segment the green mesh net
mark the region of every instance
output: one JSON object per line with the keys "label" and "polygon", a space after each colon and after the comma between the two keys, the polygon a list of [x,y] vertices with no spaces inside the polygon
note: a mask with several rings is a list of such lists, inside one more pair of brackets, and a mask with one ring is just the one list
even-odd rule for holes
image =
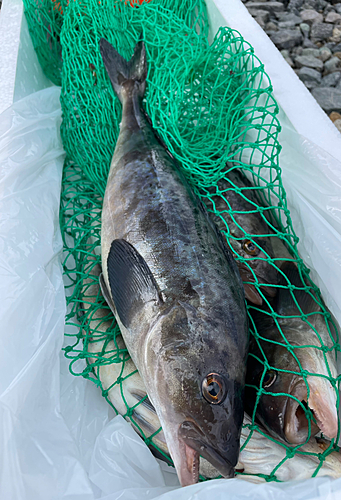
{"label": "green mesh net", "polygon": [[[300,375],[306,383],[309,397],[308,373],[302,368],[297,352],[298,347],[288,342],[281,321],[264,289],[267,284],[255,273],[252,260],[235,251],[238,241],[249,240],[258,247],[256,235],[246,229],[238,217],[239,211],[230,203],[228,193],[232,191],[250,202],[248,184],[242,188],[231,180],[229,172],[238,167],[251,180],[257,201],[250,204],[247,214],[260,214],[267,228],[263,237],[278,238],[289,252],[283,260],[294,260],[307,283],[304,288],[317,304],[314,311],[304,315],[294,293],[297,287],[289,283],[283,286],[290,289],[299,312],[291,316],[306,323],[316,332],[316,340],[308,346],[324,353],[326,373],[321,375],[329,380],[335,392],[336,406],[339,407],[339,379],[329,365],[327,354],[339,351],[338,339],[333,337],[333,324],[316,287],[309,278],[309,272],[297,254],[297,238],[293,230],[278,165],[280,125],[277,118],[278,106],[272,95],[272,87],[262,64],[254,54],[253,48],[234,30],[221,27],[210,46],[207,40],[208,22],[204,1],[174,0],[165,4],[161,0],[148,3],[96,0],[79,0],[58,4],[51,2],[42,4],[25,0],[25,6],[32,37],[43,68],[53,81],[62,83],[61,101],[63,114],[62,136],[67,158],[64,170],[61,206],[61,226],[64,242],[64,267],[68,307],[65,355],[70,359],[70,370],[75,375],[91,379],[101,388],[103,395],[116,412],[129,419],[148,444],[166,456],[157,431],[147,434],[141,427],[136,409],[138,404],[130,401],[127,386],[136,374],[113,316],[99,290],[101,208],[111,159],[119,132],[121,106],[112,89],[99,54],[99,39],[104,36],[126,58],[130,57],[141,31],[146,44],[148,65],[147,87],[144,104],[154,127],[170,151],[179,162],[192,187],[222,224],[221,229],[237,261],[248,269],[249,283],[256,289],[266,308],[248,304],[251,336],[260,354],[250,354],[258,359],[263,368],[256,386],[257,395],[255,407],[242,450],[246,447],[254,432],[266,433],[255,422],[256,409],[262,395],[268,391],[264,386],[265,376],[272,370]],[[269,362],[263,343],[283,346],[297,362],[298,370],[280,369]],[[279,469],[296,455],[306,453],[299,446],[289,447],[279,442],[285,451],[284,457],[268,474],[257,474],[268,481],[277,480]],[[267,339],[257,328],[254,312],[270,317],[278,329],[280,340]],[[305,454],[316,456],[316,476],[326,457],[335,449],[334,441],[321,452]],[[283,256],[275,258],[266,252],[262,259],[279,272]],[[322,316],[328,336],[327,341],[314,326],[314,315]],[[297,399],[309,423],[309,437],[314,414]],[[111,375],[111,383],[102,383],[109,371]],[[239,230],[234,234],[227,219]]]}

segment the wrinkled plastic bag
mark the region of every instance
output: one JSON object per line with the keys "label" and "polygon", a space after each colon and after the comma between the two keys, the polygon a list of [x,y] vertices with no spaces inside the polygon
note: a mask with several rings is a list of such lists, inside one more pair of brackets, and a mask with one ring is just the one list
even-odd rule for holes
{"label": "wrinkled plastic bag", "polygon": [[79,452],[60,412],[60,378],[59,355],[63,340],[65,308],[65,300],[59,256],[62,246],[58,217],[61,177],[64,155],[59,134],[61,115],[59,100],[60,89],[51,88],[28,97],[17,103],[0,115],[0,332],[1,345],[0,382],[0,498],[6,500],[47,499],[92,499],[93,495],[88,478],[78,459]]}
{"label": "wrinkled plastic bag", "polygon": [[[59,135],[61,115],[58,88],[54,87],[29,96],[15,104],[0,116],[0,335],[2,346],[0,413],[1,422],[0,439],[0,498],[6,500],[71,500],[120,499],[135,500],[156,498],[166,500],[246,499],[251,500],[314,500],[318,498],[333,500],[341,497],[341,480],[330,480],[324,477],[305,481],[277,484],[273,483],[256,485],[238,479],[216,480],[180,489],[175,470],[156,460],[137,434],[121,416],[116,417],[94,384],[80,377],[73,377],[68,370],[68,362],[61,352],[64,330],[65,301],[60,258],[62,248],[58,217],[61,176],[64,155]],[[314,267],[314,276],[324,292],[327,303],[340,323],[339,298],[336,289],[341,268],[336,245],[340,238],[340,164],[296,134],[288,124],[283,130],[281,139],[284,149],[281,161],[284,182],[296,232],[302,238],[299,248],[305,261]]]}

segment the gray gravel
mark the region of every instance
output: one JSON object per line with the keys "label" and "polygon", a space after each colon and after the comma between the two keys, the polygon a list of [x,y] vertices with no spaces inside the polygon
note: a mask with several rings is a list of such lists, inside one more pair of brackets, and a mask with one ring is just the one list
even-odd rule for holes
{"label": "gray gravel", "polygon": [[285,0],[281,1],[265,0],[242,0],[251,14],[281,52],[283,57],[296,73],[334,123],[337,128],[341,133],[341,0]]}

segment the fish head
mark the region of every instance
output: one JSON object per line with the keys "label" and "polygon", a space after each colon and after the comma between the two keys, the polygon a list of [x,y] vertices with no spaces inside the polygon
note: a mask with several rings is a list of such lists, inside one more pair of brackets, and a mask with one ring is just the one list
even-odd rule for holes
{"label": "fish head", "polygon": [[[294,357],[287,348],[272,342],[259,340],[260,349],[254,338],[250,343],[250,354],[248,358],[245,394],[246,410],[250,416],[255,412],[256,418],[271,435],[285,442],[291,442],[287,439],[286,432],[286,422],[288,421],[286,414],[289,402],[291,388],[293,384],[293,378],[300,377],[295,373],[299,372],[299,367]],[[263,352],[267,361],[267,365],[263,364],[262,360],[264,359]]]}
{"label": "fish head", "polygon": [[[278,267],[282,258],[290,258],[289,254],[282,242],[274,241],[279,239],[258,213],[236,212],[231,216],[228,214],[221,214],[228,225],[230,234],[227,238],[234,251],[234,255],[236,259],[238,268],[243,282],[246,298],[255,305],[262,305],[263,299],[259,291],[271,298],[275,296],[277,291],[276,287],[278,280]],[[276,253],[274,250],[274,245],[276,248]],[[253,284],[258,283],[257,287]]]}
{"label": "fish head", "polygon": [[[261,351],[255,347],[255,341],[252,341],[250,351],[257,356],[250,355],[248,359],[246,393],[247,411],[252,414],[256,403],[257,394],[261,389],[261,394],[255,410],[257,418],[270,434],[289,444],[296,445],[305,443],[310,437],[321,431],[329,438],[335,438],[338,430],[338,421],[336,403],[336,390],[330,382],[330,377],[336,377],[335,363],[331,354],[322,350],[316,345],[317,337],[315,333],[303,324],[303,320],[297,320],[296,324],[291,324],[293,328],[282,324],[282,332],[291,347],[286,347],[276,342],[285,342],[279,338],[279,333],[274,329],[272,338],[276,339],[274,343],[268,340],[261,340],[260,344],[270,367],[267,370],[261,361],[262,357]],[[326,360],[330,370],[329,375]],[[267,338],[271,337],[267,331]]]}
{"label": "fish head", "polygon": [[[305,377],[301,377],[293,386],[291,391],[302,404],[292,399],[287,410],[288,417],[286,426],[287,438],[300,443],[307,440],[308,428],[304,410],[310,410],[310,415],[313,435],[322,430],[325,437],[332,439],[337,437],[338,431],[337,398],[337,387],[333,379],[337,378],[336,361],[335,354],[332,349],[332,340],[327,330],[327,323],[321,315],[317,314],[310,317],[310,321],[314,328],[301,320],[299,321],[304,324],[302,333],[298,331],[298,327],[286,334],[288,339],[294,347],[294,351]],[[319,332],[319,337],[315,332]]]}
{"label": "fish head", "polygon": [[200,317],[190,306],[182,305],[171,310],[158,324],[155,331],[150,333],[148,353],[153,359],[149,358],[145,363],[148,370],[144,377],[148,393],[158,415],[165,435],[168,447],[182,485],[189,485],[198,481],[199,473],[199,456],[203,457],[225,477],[233,477],[235,466],[238,460],[240,435],[243,418],[243,396],[246,360],[247,342],[239,348],[230,341],[218,319]]}
{"label": "fish head", "polygon": [[260,306],[264,302],[259,290],[272,299],[276,294],[276,286],[278,279],[278,268],[284,260],[292,258],[285,246],[282,239],[277,236],[267,217],[267,207],[262,205],[258,197],[259,189],[250,182],[240,171],[234,169],[226,174],[226,178],[219,181],[218,188],[211,188],[207,190],[210,196],[204,199],[219,230],[225,234],[228,244],[233,250],[244,285],[246,298],[251,302]]}

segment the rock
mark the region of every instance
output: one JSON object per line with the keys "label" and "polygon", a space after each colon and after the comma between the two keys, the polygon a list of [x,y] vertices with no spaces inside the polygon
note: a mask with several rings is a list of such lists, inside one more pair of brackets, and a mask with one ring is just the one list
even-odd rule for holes
{"label": "rock", "polygon": [[337,71],[332,73],[331,73],[326,76],[323,77],[321,82],[321,86],[326,87],[335,87],[338,83],[340,80],[341,76],[341,72]]}
{"label": "rock", "polygon": [[320,50],[315,48],[303,48],[301,54],[301,55],[306,56],[308,56],[319,57],[320,53]]}
{"label": "rock", "polygon": [[284,58],[285,60],[289,65],[289,66],[293,68],[295,65],[291,57],[289,56]]}
{"label": "rock", "polygon": [[280,22],[279,21],[278,26],[280,29],[293,28],[296,26],[296,25],[301,23],[301,19],[300,18],[298,23],[294,21],[288,21]]}
{"label": "rock", "polygon": [[[332,36],[330,37],[330,41],[338,44],[341,40],[341,27],[335,27],[334,29],[333,27]],[[332,26],[331,24],[330,26]]]}
{"label": "rock", "polygon": [[285,58],[290,56],[290,54],[289,50],[285,49],[284,49],[280,51],[282,56]]}
{"label": "rock", "polygon": [[315,9],[318,11],[323,10],[328,4],[329,3],[325,0],[317,0],[315,4]]}
{"label": "rock", "polygon": [[324,62],[331,58],[331,54],[332,56],[331,50],[325,47],[321,47],[323,48],[319,49],[319,55],[318,57]]}
{"label": "rock", "polygon": [[329,12],[325,18],[325,22],[328,23],[336,23],[334,24],[341,22],[341,14],[340,14],[333,12]]}
{"label": "rock", "polygon": [[315,5],[316,7],[316,0],[306,0],[304,4],[302,6],[301,11],[306,10],[316,10]]}
{"label": "rock", "polygon": [[267,23],[265,27],[265,31],[267,32],[271,31],[274,32],[278,31],[278,29],[277,25],[273,22],[272,23],[271,21]]}
{"label": "rock", "polygon": [[287,18],[283,20],[283,19],[279,21],[278,26],[281,29],[289,28],[294,27],[302,22],[301,18],[298,16],[292,13]]}
{"label": "rock", "polygon": [[335,12],[335,10],[333,6],[329,4],[330,5],[328,5],[325,7],[323,12],[324,16],[328,16],[326,15],[330,12]]}
{"label": "rock", "polygon": [[339,131],[340,133],[341,131],[341,119],[339,119],[335,121],[334,124]]}
{"label": "rock", "polygon": [[280,12],[284,10],[284,6],[283,3],[275,1],[269,1],[264,3],[259,1],[255,2],[248,2],[244,5],[248,8],[258,10],[258,9],[262,10],[266,10],[272,13],[276,12]]}
{"label": "rock", "polygon": [[276,12],[275,15],[279,22],[287,22],[294,21],[298,20],[299,21],[295,24],[300,24],[298,23],[302,22],[300,16],[297,16],[296,14],[289,12]]}
{"label": "rock", "polygon": [[308,88],[316,87],[316,86],[320,84],[322,78],[320,72],[317,71],[311,68],[306,67],[302,67],[297,73],[298,76],[301,80],[306,86]]}
{"label": "rock", "polygon": [[334,56],[332,58],[325,62],[324,66],[325,70],[325,75],[340,70],[341,66],[341,62],[339,58]]}
{"label": "rock", "polygon": [[336,3],[338,4],[334,5],[335,10],[339,13],[341,14],[341,3]]}
{"label": "rock", "polygon": [[305,23],[301,23],[300,26],[301,31],[303,35],[303,36],[307,37],[309,36],[310,28],[309,24]]}
{"label": "rock", "polygon": [[303,47],[306,48],[313,48],[315,49],[317,45],[314,44],[309,38],[305,38],[303,43]]}
{"label": "rock", "polygon": [[263,20],[260,18],[256,17],[254,18],[255,20],[264,31],[265,29],[265,24]]}
{"label": "rock", "polygon": [[312,56],[305,56],[301,55],[303,56],[298,56],[295,58],[295,62],[298,68],[300,68],[303,66],[315,69],[319,71],[323,71],[323,62],[319,59]]}
{"label": "rock", "polygon": [[323,16],[314,10],[310,9],[307,10],[302,10],[304,11],[300,12],[300,16],[303,22],[312,25],[310,24],[317,23],[321,23],[323,20]]}
{"label": "rock", "polygon": [[297,46],[290,50],[290,55],[293,56],[302,55],[303,48],[301,47],[303,46]]}
{"label": "rock", "polygon": [[312,25],[310,37],[313,42],[316,42],[325,40],[329,38],[333,35],[333,25],[325,23],[315,23]]}
{"label": "rock", "polygon": [[261,19],[264,23],[268,22],[270,14],[269,15],[269,11],[258,9],[260,10],[252,9],[250,7],[249,12],[254,18]]}
{"label": "rock", "polygon": [[280,49],[288,49],[292,48],[297,45],[299,45],[302,41],[302,36],[300,32],[296,30],[283,30],[274,34],[270,37],[273,43]]}
{"label": "rock", "polygon": [[298,12],[302,6],[304,0],[290,0],[287,8],[288,10],[289,11],[298,13]]}
{"label": "rock", "polygon": [[334,56],[339,58],[340,60],[341,58],[341,51],[337,52],[336,52],[333,54]]}
{"label": "rock", "polygon": [[336,89],[341,90],[341,78],[336,85],[335,87]]}
{"label": "rock", "polygon": [[341,43],[336,44],[338,45],[333,44],[333,47],[331,49],[333,53],[340,51],[341,51]]}
{"label": "rock", "polygon": [[328,113],[333,112],[331,111],[336,111],[341,112],[341,90],[333,88],[323,87],[317,87],[312,90],[313,96],[322,108]]}
{"label": "rock", "polygon": [[330,118],[332,122],[334,122],[339,119],[341,119],[341,114],[337,112],[334,111],[330,113],[329,118]]}

